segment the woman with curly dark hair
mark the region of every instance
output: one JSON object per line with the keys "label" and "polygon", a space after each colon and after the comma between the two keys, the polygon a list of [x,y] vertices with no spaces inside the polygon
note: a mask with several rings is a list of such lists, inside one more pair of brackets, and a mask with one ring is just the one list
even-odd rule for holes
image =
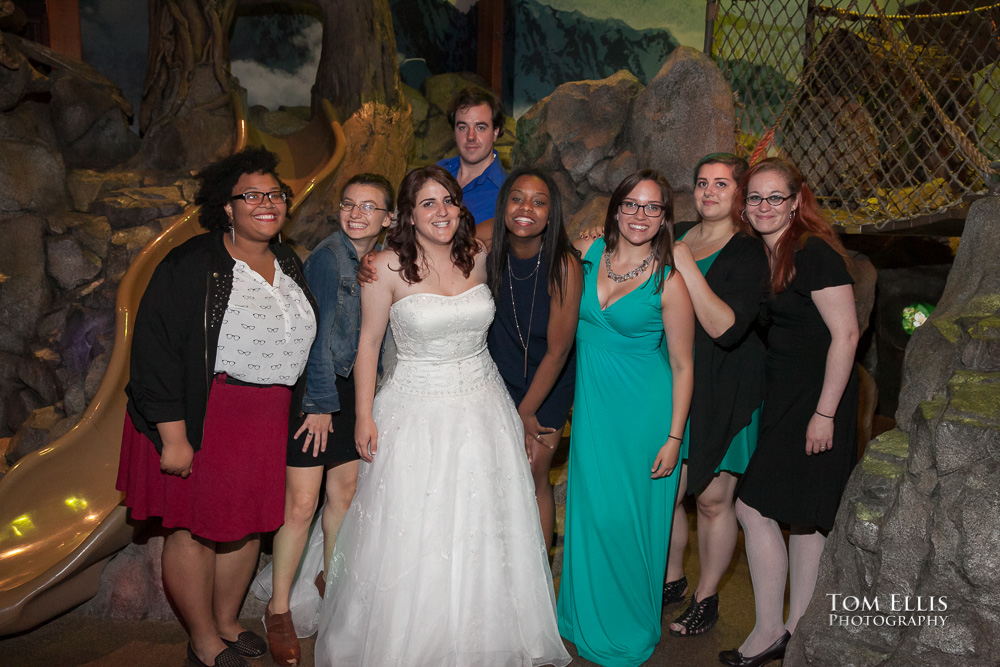
{"label": "woman with curly dark hair", "polygon": [[159,516],[169,532],[163,545],[162,566],[164,585],[190,635],[188,658],[193,664],[239,667],[268,650],[263,638],[242,628],[237,617],[257,560],[260,533],[275,530],[283,521],[285,460],[291,389],[304,369],[315,331],[315,306],[294,251],[275,240],[287,215],[288,191],[276,175],[277,157],[266,150],[250,148],[214,163],[198,175],[201,185],[196,197],[207,234],[196,236],[171,251],[156,268],[138,308],[132,342],[127,410],[117,485],[136,520]]}
{"label": "woman with curly dark hair", "polygon": [[[327,588],[315,650],[317,665],[563,665],[571,661],[557,632],[553,587],[538,519],[531,473],[524,453],[522,423],[485,344],[495,308],[486,284],[485,248],[476,240],[472,216],[462,204],[462,188],[443,168],[432,166],[410,172],[400,185],[398,221],[374,264],[381,278],[362,289],[362,325],[356,365],[356,445],[361,458],[356,495],[341,527],[327,573]],[[391,324],[398,354],[397,363],[375,397],[378,353],[387,324]]]}

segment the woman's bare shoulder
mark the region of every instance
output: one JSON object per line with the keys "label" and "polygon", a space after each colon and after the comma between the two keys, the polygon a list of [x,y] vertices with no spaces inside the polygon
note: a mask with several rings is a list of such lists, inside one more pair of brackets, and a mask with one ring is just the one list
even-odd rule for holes
{"label": "woman's bare shoulder", "polygon": [[596,239],[592,238],[579,238],[572,240],[572,245],[580,254],[581,258],[585,257]]}
{"label": "woman's bare shoulder", "polygon": [[395,266],[398,270],[399,264],[397,251],[387,248],[377,251],[373,261],[375,267],[379,268]]}

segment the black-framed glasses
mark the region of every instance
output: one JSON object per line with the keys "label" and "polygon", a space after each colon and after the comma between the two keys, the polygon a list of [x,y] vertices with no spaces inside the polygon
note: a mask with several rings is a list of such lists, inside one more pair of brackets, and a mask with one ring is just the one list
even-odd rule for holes
{"label": "black-framed glasses", "polygon": [[264,193],[262,192],[251,191],[232,196],[229,200],[243,199],[248,205],[257,205],[263,202],[265,197],[273,204],[286,203],[288,198],[286,193],[282,191],[275,191]]}
{"label": "black-framed glasses", "polygon": [[750,195],[745,197],[745,203],[749,206],[759,206],[763,201],[767,201],[770,206],[775,207],[783,204],[786,200],[791,199],[794,195],[785,196],[776,194],[772,194],[772,195],[765,197],[758,195]]}
{"label": "black-framed glasses", "polygon": [[366,215],[370,215],[376,211],[385,211],[388,209],[380,208],[369,202],[365,202],[358,204],[345,200],[340,202],[339,206],[340,210],[349,213],[356,207],[360,210],[360,212]]}
{"label": "black-framed glasses", "polygon": [[636,215],[639,209],[643,209],[646,216],[653,218],[660,216],[664,210],[664,205],[657,203],[648,203],[641,205],[634,201],[626,200],[619,205],[620,212],[627,215]]}

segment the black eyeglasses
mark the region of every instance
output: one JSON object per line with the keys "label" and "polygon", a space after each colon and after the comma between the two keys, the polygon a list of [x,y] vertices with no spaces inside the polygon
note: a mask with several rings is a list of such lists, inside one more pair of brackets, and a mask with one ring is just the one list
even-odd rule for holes
{"label": "black eyeglasses", "polygon": [[388,209],[380,208],[369,202],[366,202],[358,204],[345,200],[340,202],[339,206],[340,210],[349,213],[356,207],[365,215],[370,215],[376,211],[385,211]]}
{"label": "black eyeglasses", "polygon": [[643,209],[646,216],[653,218],[657,217],[663,213],[664,208],[662,204],[654,203],[649,203],[641,205],[633,201],[625,200],[619,206],[620,212],[627,215],[635,215],[639,209]]}
{"label": "black eyeglasses", "polygon": [[257,205],[263,202],[265,196],[272,204],[287,203],[287,194],[282,191],[276,191],[264,193],[262,192],[250,191],[244,193],[232,196],[229,200],[243,199],[248,205]]}
{"label": "black eyeglasses", "polygon": [[745,203],[749,206],[759,206],[763,201],[767,201],[770,206],[775,207],[782,204],[787,200],[795,196],[793,195],[786,196],[775,194],[765,197],[758,195],[750,195],[745,198]]}

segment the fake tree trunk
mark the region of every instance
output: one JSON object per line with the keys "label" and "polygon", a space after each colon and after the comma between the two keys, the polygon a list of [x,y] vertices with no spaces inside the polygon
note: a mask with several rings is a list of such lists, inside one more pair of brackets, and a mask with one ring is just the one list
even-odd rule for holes
{"label": "fake tree trunk", "polygon": [[233,83],[229,74],[229,33],[240,0],[149,0],[149,41],[147,69],[138,121],[145,140],[135,166],[159,169],[197,169],[232,149],[234,122],[231,97]]}
{"label": "fake tree trunk", "polygon": [[293,232],[295,241],[310,249],[337,228],[330,222],[338,219],[336,206],[344,183],[356,173],[371,172],[382,174],[396,187],[404,176],[413,144],[413,128],[411,110],[402,93],[396,57],[396,48],[388,0],[310,0],[310,4],[321,9],[324,24],[323,48],[313,92],[312,109],[317,114],[321,98],[330,100],[343,125],[347,143],[344,160],[332,178],[303,204],[297,215]]}
{"label": "fake tree trunk", "polygon": [[398,108],[404,105],[396,58],[396,48],[388,0],[312,0],[313,4],[320,6],[324,14],[323,49],[313,95],[313,112],[317,111],[318,99],[329,99],[346,120],[366,103],[375,102],[390,108]]}
{"label": "fake tree trunk", "polygon": [[231,92],[237,87],[230,75],[229,38],[234,21],[241,11],[267,12],[268,7],[318,14],[323,26],[322,53],[312,93],[312,113],[321,113],[321,98],[330,100],[347,135],[346,158],[332,179],[303,205],[297,216],[295,238],[309,248],[332,231],[328,218],[334,218],[340,187],[352,175],[366,170],[381,173],[397,185],[404,174],[413,139],[411,114],[401,90],[391,16],[388,0],[301,0],[277,3],[272,0],[149,0],[149,58],[139,119],[144,141],[134,167],[170,170],[194,170],[233,150],[234,125]]}
{"label": "fake tree trunk", "polygon": [[[232,86],[228,73],[229,65],[229,47],[228,36],[239,0],[223,0],[212,2],[202,2],[195,0],[151,0],[149,15],[149,36],[148,63],[139,120],[141,132],[146,133],[166,123],[192,105],[224,105]],[[194,85],[202,68],[213,77],[217,94],[204,101]]]}

